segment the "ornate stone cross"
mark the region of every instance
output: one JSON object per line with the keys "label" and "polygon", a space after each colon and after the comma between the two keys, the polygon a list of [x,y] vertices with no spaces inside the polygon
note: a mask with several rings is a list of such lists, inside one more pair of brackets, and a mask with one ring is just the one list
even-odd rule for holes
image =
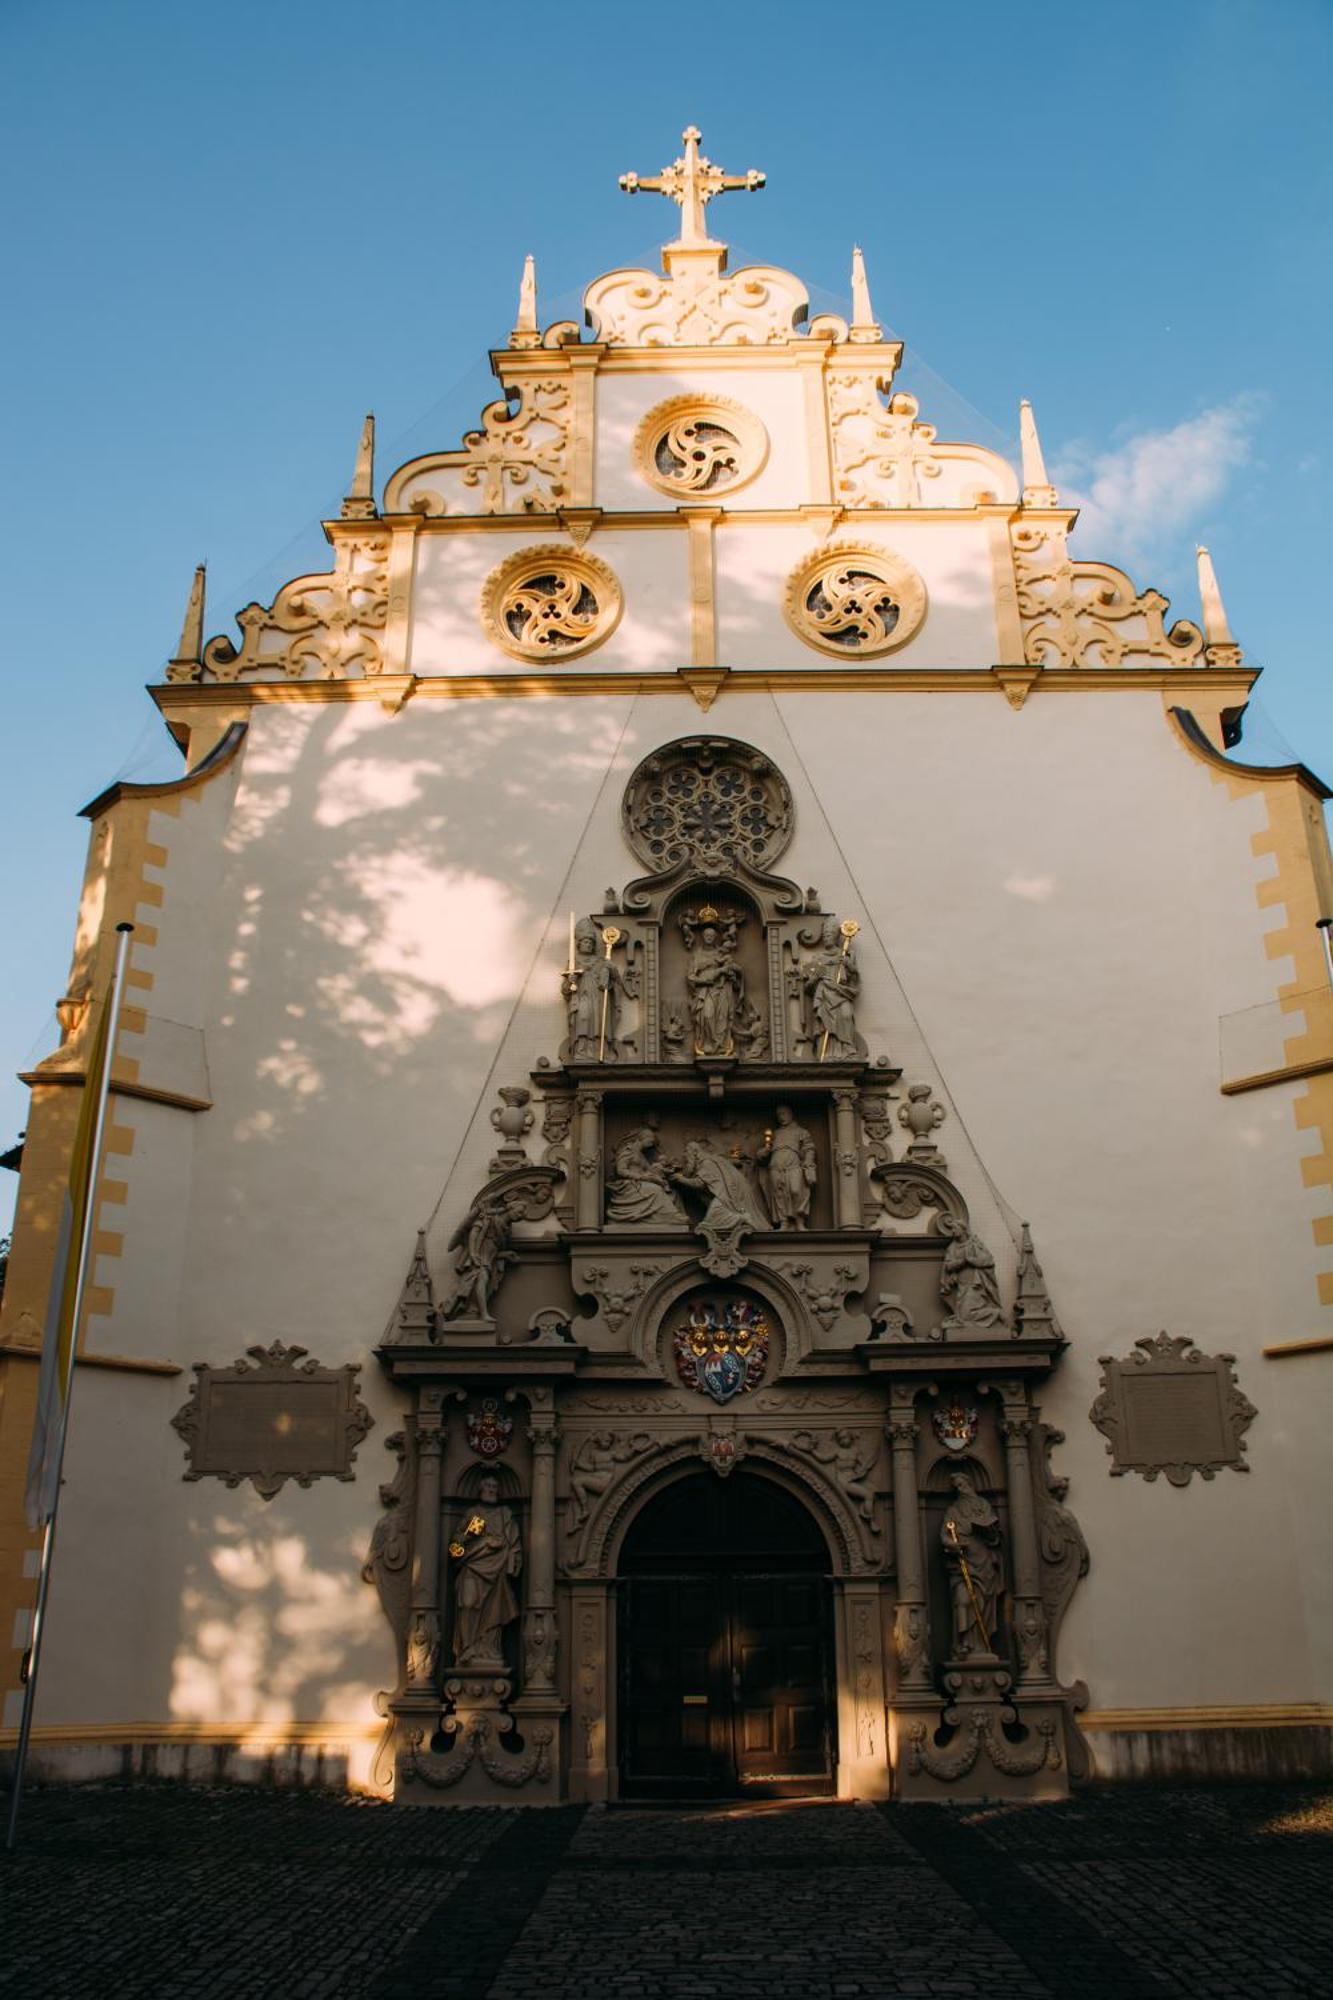
{"label": "ornate stone cross", "polygon": [[680,245],[695,247],[710,246],[704,212],[706,203],[717,195],[729,191],[757,191],[765,186],[766,174],[753,169],[740,176],[728,175],[699,153],[700,130],[692,125],[683,132],[684,154],[654,178],[643,178],[632,172],[621,176],[618,184],[625,192],[655,192],[675,201],[681,209]]}

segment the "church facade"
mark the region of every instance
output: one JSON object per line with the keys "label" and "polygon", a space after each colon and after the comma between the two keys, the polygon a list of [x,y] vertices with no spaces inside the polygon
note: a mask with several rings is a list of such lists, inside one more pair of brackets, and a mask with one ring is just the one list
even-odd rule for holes
{"label": "church facade", "polygon": [[903,391],[856,252],[851,317],[810,316],[800,280],[775,266],[730,271],[707,204],[763,183],[710,165],[692,128],[673,167],[621,183],[680,209],[660,271],[616,270],[588,286],[585,324],[540,325],[531,260],[480,427],[377,484],[368,421],[325,571],[239,613],[239,638],[206,637],[203,573],[155,700],[189,767],[174,784],[118,784],[96,800],[60,1047],[37,1068],[1,1337],[5,1722],[12,1742],[35,1563],[20,1504],[59,1194],[118,921],[135,924],[73,1417],[33,1769],[352,1782],[412,1804],[744,1796],[1055,1797],[1092,1778],[1318,1773],[1333,1763],[1333,1603],[1314,1525],[1330,1513],[1326,1378],[1333,1313],[1333,1007],[1320,923],[1333,916],[1322,785],[1305,767],[1253,768],[1237,746],[1252,683],[1203,551],[1197,624],[1111,566],[1078,560],[1025,403],[1020,464],[938,435]]}

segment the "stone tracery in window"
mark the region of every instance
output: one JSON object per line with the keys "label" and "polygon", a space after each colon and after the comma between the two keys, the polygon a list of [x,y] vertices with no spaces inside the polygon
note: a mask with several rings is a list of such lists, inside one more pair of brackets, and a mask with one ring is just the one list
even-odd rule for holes
{"label": "stone tracery in window", "polygon": [[834,656],[868,658],[884,654],[905,644],[919,629],[926,613],[926,591],[921,577],[901,558],[875,545],[840,542],[825,546],[800,563],[788,579],[784,607],[788,622],[803,640]]}
{"label": "stone tracery in window", "polygon": [[667,745],[644,760],[632,775],[624,796],[623,819],[626,836],[634,852],[657,874],[685,860],[703,870],[724,869],[738,859],[759,870],[770,866],[791,839],[793,806],[789,786],[769,760],[748,746],[732,739],[697,737]]}
{"label": "stone tracery in window", "polygon": [[585,552],[558,545],[543,545],[518,552],[492,572],[483,588],[481,607],[482,622],[493,641],[514,657],[528,662],[563,661],[591,650],[606,639],[619,621],[624,602],[617,579],[607,565]]}
{"label": "stone tracery in window", "polygon": [[635,463],[645,480],[672,496],[719,496],[748,482],[761,469],[767,454],[767,434],[758,419],[741,405],[727,398],[684,395],[657,406],[646,415],[636,431],[633,449]]}

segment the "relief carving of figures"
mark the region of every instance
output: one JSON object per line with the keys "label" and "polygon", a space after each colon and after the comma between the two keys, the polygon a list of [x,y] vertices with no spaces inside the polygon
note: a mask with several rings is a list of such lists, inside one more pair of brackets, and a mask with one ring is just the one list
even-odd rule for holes
{"label": "relief carving of figures", "polygon": [[579,923],[571,938],[570,958],[560,984],[568,1008],[568,1060],[576,1063],[621,1060],[631,1051],[620,1031],[624,1000],[638,998],[638,978],[633,968],[620,969],[612,956],[615,946],[622,941],[620,931],[613,926],[600,930],[586,919]]}
{"label": "relief carving of figures", "polygon": [[953,1637],[953,1657],[960,1659],[993,1655],[998,1600],[1002,1579],[999,1520],[992,1503],[976,1493],[969,1476],[957,1471],[950,1476],[955,1496],[949,1501],[941,1527],[940,1538],[949,1583]]}
{"label": "relief carving of figures", "polygon": [[938,1226],[951,1239],[942,1261],[940,1285],[941,1296],[948,1310],[947,1328],[991,1328],[1005,1323],[996,1277],[994,1257],[979,1237],[954,1217],[941,1215]]}
{"label": "relief carving of figures", "polygon": [[644,1433],[631,1435],[601,1432],[586,1438],[571,1461],[570,1474],[571,1505],[566,1526],[567,1533],[573,1534],[586,1523],[595,1504],[618,1478],[622,1467],[637,1457],[656,1448],[654,1438]]}
{"label": "relief carving of figures", "polygon": [[455,1566],[453,1660],[458,1669],[503,1670],[503,1632],[519,1615],[514,1583],[523,1568],[520,1530],[512,1510],[500,1502],[499,1482],[489,1475],[479,1483],[477,1502],[448,1548]]}
{"label": "relief carving of figures", "polygon": [[774,1130],[765,1133],[763,1146],[759,1152],[760,1181],[774,1229],[804,1229],[809,1227],[809,1210],[817,1179],[815,1145],[810,1133],[797,1121],[790,1105],[781,1104],[776,1107]]}
{"label": "relief carving of figures", "polygon": [[693,1030],[693,1051],[696,1056],[730,1056],[736,1054],[735,1026],[744,1004],[744,981],[737,953],[738,917],[733,913],[722,918],[710,903],[680,917],[680,925],[688,953],[686,976],[689,1009]]}
{"label": "relief carving of figures", "polygon": [[860,928],[852,919],[840,924],[832,916],[823,922],[815,950],[792,970],[791,988],[800,1005],[801,1022],[796,1053],[808,1060],[857,1060],[864,1052],[855,1028],[855,1004],[861,984],[852,941]]}
{"label": "relief carving of figures", "polygon": [[406,1648],[406,1677],[408,1685],[414,1688],[432,1687],[437,1677],[440,1649],[440,1635],[438,1613],[428,1609],[419,1609],[412,1613]]}
{"label": "relief carving of figures", "polygon": [[868,1438],[850,1429],[841,1428],[831,1432],[797,1432],[792,1441],[795,1448],[822,1466],[829,1468],[831,1477],[856,1507],[858,1513],[876,1535],[882,1531],[873,1518],[875,1494],[870,1475],[878,1455],[878,1439],[872,1435]]}
{"label": "relief carving of figures", "polygon": [[668,1165],[658,1158],[658,1135],[651,1123],[635,1131],[617,1145],[613,1157],[613,1176],[607,1185],[606,1222],[612,1227],[685,1229],[689,1225],[679,1200],[669,1184]]}
{"label": "relief carving of figures", "polygon": [[717,1276],[727,1276],[741,1268],[746,1260],[739,1252],[739,1240],[746,1234],[769,1231],[769,1220],[759,1207],[742,1163],[708,1151],[697,1141],[688,1142],[682,1167],[673,1171],[672,1177],[679,1185],[702,1195],[708,1204],[697,1228],[709,1244],[708,1253],[699,1261]]}

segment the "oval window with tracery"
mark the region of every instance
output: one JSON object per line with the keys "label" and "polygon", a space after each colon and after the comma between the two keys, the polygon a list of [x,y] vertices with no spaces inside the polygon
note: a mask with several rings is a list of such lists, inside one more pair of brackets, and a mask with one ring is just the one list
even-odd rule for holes
{"label": "oval window with tracery", "polygon": [[623,608],[622,592],[612,571],[596,557],[555,544],[520,551],[490,574],[483,589],[481,611],[483,625],[494,642],[515,657],[529,662],[566,660],[595,648],[613,631]]}
{"label": "oval window with tracery", "polygon": [[641,474],[661,491],[677,496],[718,496],[745,484],[762,468],[767,452],[767,435],[758,418],[731,399],[682,396],[654,408],[641,422],[634,438],[634,459]]}
{"label": "oval window with tracery", "polygon": [[925,583],[911,566],[890,552],[870,545],[841,543],[828,546],[802,561],[788,579],[784,611],[789,623],[802,639],[830,654],[843,657],[873,658],[902,646],[920,628],[926,609]]}

